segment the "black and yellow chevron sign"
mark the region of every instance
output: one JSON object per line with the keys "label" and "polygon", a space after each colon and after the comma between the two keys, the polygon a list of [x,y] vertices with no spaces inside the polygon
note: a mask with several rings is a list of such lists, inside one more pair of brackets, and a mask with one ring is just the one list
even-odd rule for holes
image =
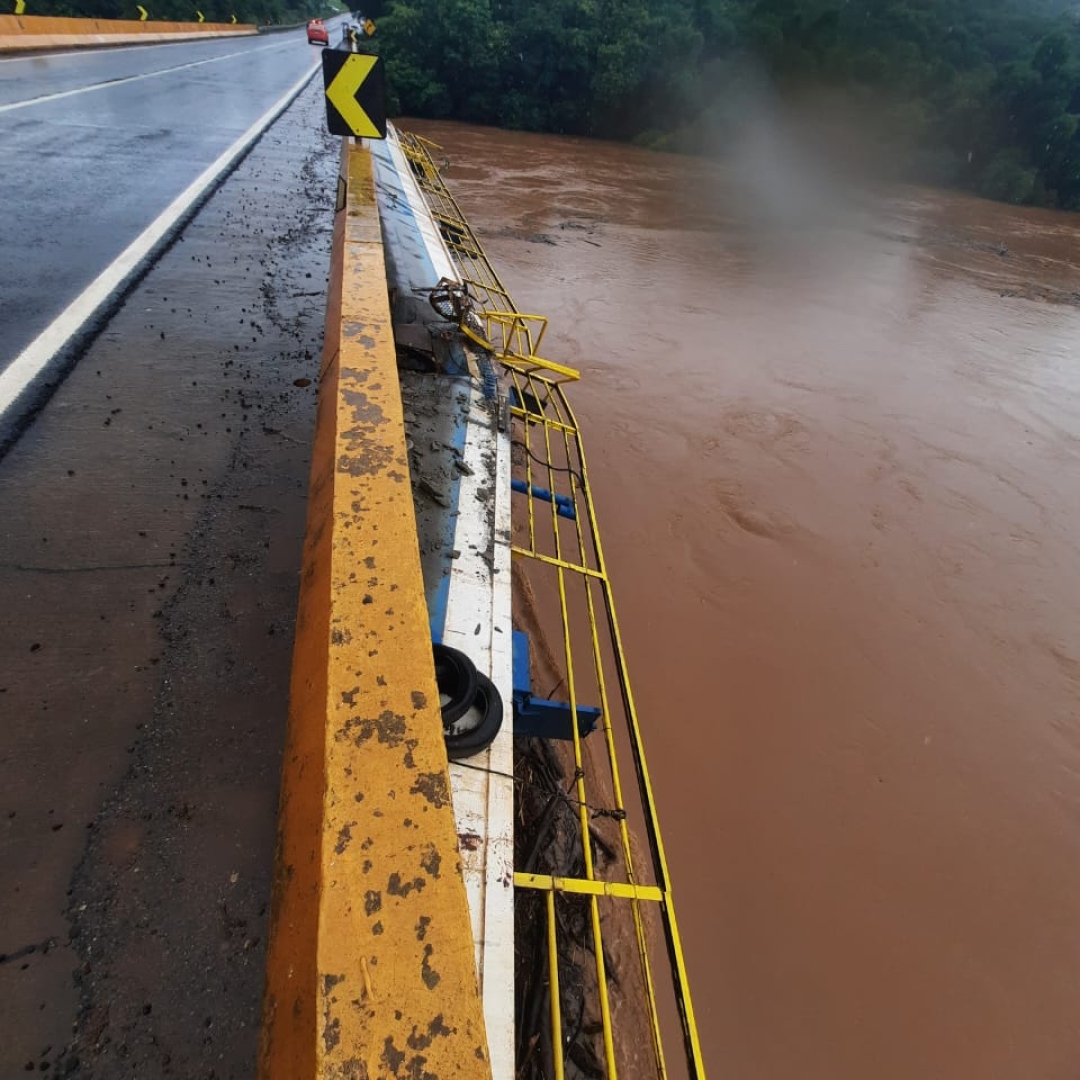
{"label": "black and yellow chevron sign", "polygon": [[328,128],[331,134],[382,139],[386,137],[385,78],[382,62],[378,57],[341,50],[326,49],[322,54],[322,59]]}

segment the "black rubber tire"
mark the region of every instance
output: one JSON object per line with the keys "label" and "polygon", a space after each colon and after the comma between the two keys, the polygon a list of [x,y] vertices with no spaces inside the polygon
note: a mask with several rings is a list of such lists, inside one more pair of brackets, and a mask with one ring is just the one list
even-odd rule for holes
{"label": "black rubber tire", "polygon": [[504,706],[499,691],[487,676],[477,673],[477,691],[474,703],[479,710],[480,718],[476,725],[461,733],[450,733],[444,729],[449,760],[459,760],[476,755],[491,745],[502,727]]}
{"label": "black rubber tire", "polygon": [[467,713],[476,698],[478,673],[472,661],[462,652],[446,645],[433,643],[436,680],[441,697],[445,695],[450,699],[441,705],[444,730]]}

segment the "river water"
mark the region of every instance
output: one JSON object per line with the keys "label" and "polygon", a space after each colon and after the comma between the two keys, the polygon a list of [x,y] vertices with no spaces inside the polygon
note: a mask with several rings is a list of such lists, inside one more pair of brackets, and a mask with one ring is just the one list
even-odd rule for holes
{"label": "river water", "polygon": [[707,1064],[713,1078],[1074,1078],[1080,1074],[1080,470],[1080,217],[1013,208],[917,188],[872,193],[779,137],[714,164],[611,144],[421,122],[407,125],[445,146],[448,181],[522,308],[551,317],[547,355],[584,371],[572,396],[581,420],[669,854]]}

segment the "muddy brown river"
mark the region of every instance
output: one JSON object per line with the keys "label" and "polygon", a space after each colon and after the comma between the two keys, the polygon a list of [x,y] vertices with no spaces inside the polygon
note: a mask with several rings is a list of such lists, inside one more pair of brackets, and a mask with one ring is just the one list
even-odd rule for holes
{"label": "muddy brown river", "polygon": [[448,180],[522,308],[552,317],[547,355],[584,371],[575,392],[663,823],[708,1069],[713,1078],[1062,1078],[1080,1076],[1080,667],[1080,218],[916,189],[869,193],[782,141],[737,149],[721,164],[661,155],[617,145],[419,122],[405,125],[444,145]]}

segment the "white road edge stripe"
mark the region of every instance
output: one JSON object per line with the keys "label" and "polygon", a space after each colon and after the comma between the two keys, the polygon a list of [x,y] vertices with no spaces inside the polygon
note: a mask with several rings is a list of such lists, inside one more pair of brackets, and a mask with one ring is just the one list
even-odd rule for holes
{"label": "white road edge stripe", "polygon": [[[126,53],[172,45],[192,45],[209,44],[232,40],[232,38],[204,37],[206,38],[185,38],[172,41],[161,41],[140,45],[130,45],[122,43],[94,48],[73,46],[66,48],[58,46],[55,50],[45,51],[30,51],[26,54],[0,58],[0,64],[38,60],[47,60],[70,57],[79,57],[100,55],[104,53],[115,53],[119,49]],[[236,38],[258,36],[254,34],[236,34]]]}
{"label": "white road edge stripe", "polygon": [[110,88],[212,63],[242,55],[250,55],[259,51],[285,47],[293,42],[278,42],[253,49],[241,50],[197,61],[190,62],[141,74],[105,81],[65,91],[40,96],[11,103],[0,105],[0,113],[51,102],[65,98],[92,91]]}
{"label": "white road edge stripe", "polygon": [[141,266],[173,228],[200,200],[304,88],[322,64],[315,64],[189,186],[78,296],[24,349],[0,375],[0,420],[8,419],[4,414],[31,385],[58,353]]}

